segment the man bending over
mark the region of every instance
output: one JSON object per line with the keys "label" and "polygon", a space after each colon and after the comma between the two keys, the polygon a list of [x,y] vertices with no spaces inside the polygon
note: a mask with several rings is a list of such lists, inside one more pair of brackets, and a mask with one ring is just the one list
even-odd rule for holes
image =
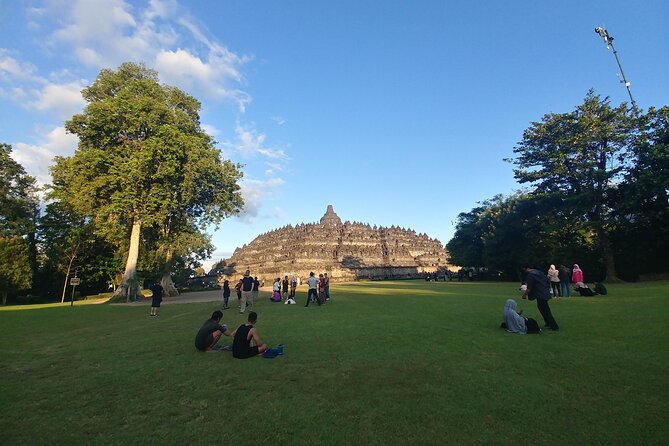
{"label": "man bending over", "polygon": [[247,323],[240,326],[230,335],[233,337],[233,355],[235,358],[242,359],[253,357],[265,352],[268,348],[267,344],[262,343],[255,325],[257,321],[257,314],[254,310],[249,313]]}
{"label": "man bending over", "polygon": [[221,311],[218,310],[213,312],[210,319],[206,320],[198,332],[195,339],[195,346],[199,351],[206,352],[214,351],[214,347],[218,342],[222,335],[230,336],[226,325],[221,325],[220,322],[223,316]]}

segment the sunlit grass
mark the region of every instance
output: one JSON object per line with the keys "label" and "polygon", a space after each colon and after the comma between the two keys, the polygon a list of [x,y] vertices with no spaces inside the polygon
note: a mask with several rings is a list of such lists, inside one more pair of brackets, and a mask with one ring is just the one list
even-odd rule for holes
{"label": "sunlit grass", "polygon": [[[516,283],[428,283],[424,281],[366,282],[332,285],[333,301],[325,306],[303,308],[307,287],[298,289],[298,305],[271,304],[266,298],[256,302],[261,338],[272,346],[283,342],[286,355],[276,359],[236,360],[226,353],[199,354],[192,345],[196,330],[220,302],[162,306],[159,318],[149,318],[146,305],[86,305],[87,301],[31,307],[39,311],[2,311],[0,346],[0,445],[81,444],[355,444],[378,445],[401,444],[663,444],[667,433],[669,352],[665,341],[669,335],[669,283],[609,285],[609,297],[557,299],[550,302],[562,331],[532,336],[509,335],[499,328],[504,300],[519,296]],[[223,322],[234,328],[245,320],[234,308],[225,312]],[[527,315],[541,320],[534,302],[518,301]]]}

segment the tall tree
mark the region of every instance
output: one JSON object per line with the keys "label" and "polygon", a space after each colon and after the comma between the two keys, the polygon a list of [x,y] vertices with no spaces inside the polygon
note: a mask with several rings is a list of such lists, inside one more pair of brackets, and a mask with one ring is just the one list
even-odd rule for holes
{"label": "tall tree", "polygon": [[640,117],[642,131],[637,136],[632,145],[632,164],[628,170],[623,181],[618,187],[616,214],[620,229],[616,233],[618,251],[624,253],[624,269],[635,280],[639,273],[666,273],[669,269],[669,258],[666,253],[669,249],[669,107],[665,106],[659,109],[653,108]]}
{"label": "tall tree", "polygon": [[134,300],[141,297],[136,275],[142,229],[162,225],[173,213],[184,212],[187,217],[203,226],[240,210],[242,205],[238,182],[241,177],[239,166],[222,159],[211,137],[202,129],[199,119],[200,104],[196,99],[173,87],[159,84],[157,72],[138,64],[124,63],[116,71],[102,70],[94,83],[81,92],[88,105],[83,112],[72,117],[64,126],[79,137],[79,144],[74,156],[67,158],[57,158],[52,170],[54,198],[68,201],[81,215],[93,217],[97,231],[120,245],[118,235],[123,233],[129,241],[123,278],[114,295],[117,300]]}
{"label": "tall tree", "polygon": [[35,179],[27,174],[22,166],[11,157],[12,147],[7,144],[0,144],[0,288],[3,304],[7,302],[7,297],[10,291],[25,290],[30,288],[37,270],[36,253],[36,221],[39,215],[39,200],[37,196],[38,190],[35,184]]}
{"label": "tall tree", "polygon": [[522,139],[514,149],[516,166],[515,177],[521,184],[527,183],[533,186],[533,195],[549,195],[561,197],[563,208],[572,210],[571,215],[587,230],[591,232],[602,262],[605,266],[607,280],[617,280],[614,257],[610,237],[613,230],[611,217],[612,195],[616,182],[620,181],[629,155],[628,150],[634,127],[634,122],[625,103],[613,109],[607,98],[602,99],[591,90],[582,104],[570,113],[544,115],[541,122],[533,122],[523,135]]}

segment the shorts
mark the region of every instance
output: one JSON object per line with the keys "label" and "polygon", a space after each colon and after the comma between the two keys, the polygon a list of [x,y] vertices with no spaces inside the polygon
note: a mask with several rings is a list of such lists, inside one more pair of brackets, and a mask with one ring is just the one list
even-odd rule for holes
{"label": "shorts", "polygon": [[160,306],[162,299],[152,299],[152,307],[160,307]]}
{"label": "shorts", "polygon": [[257,346],[251,346],[246,350],[242,352],[235,352],[233,349],[233,356],[236,358],[241,359],[245,359],[253,357],[258,355],[259,351]]}

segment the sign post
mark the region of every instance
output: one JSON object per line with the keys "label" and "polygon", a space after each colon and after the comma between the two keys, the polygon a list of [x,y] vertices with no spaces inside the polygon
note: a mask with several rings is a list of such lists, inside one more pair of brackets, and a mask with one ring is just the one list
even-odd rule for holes
{"label": "sign post", "polygon": [[70,285],[72,285],[72,289],[71,304],[71,308],[73,305],[74,299],[76,286],[80,284],[80,278],[76,277],[77,272],[75,270],[75,277],[70,278]]}

